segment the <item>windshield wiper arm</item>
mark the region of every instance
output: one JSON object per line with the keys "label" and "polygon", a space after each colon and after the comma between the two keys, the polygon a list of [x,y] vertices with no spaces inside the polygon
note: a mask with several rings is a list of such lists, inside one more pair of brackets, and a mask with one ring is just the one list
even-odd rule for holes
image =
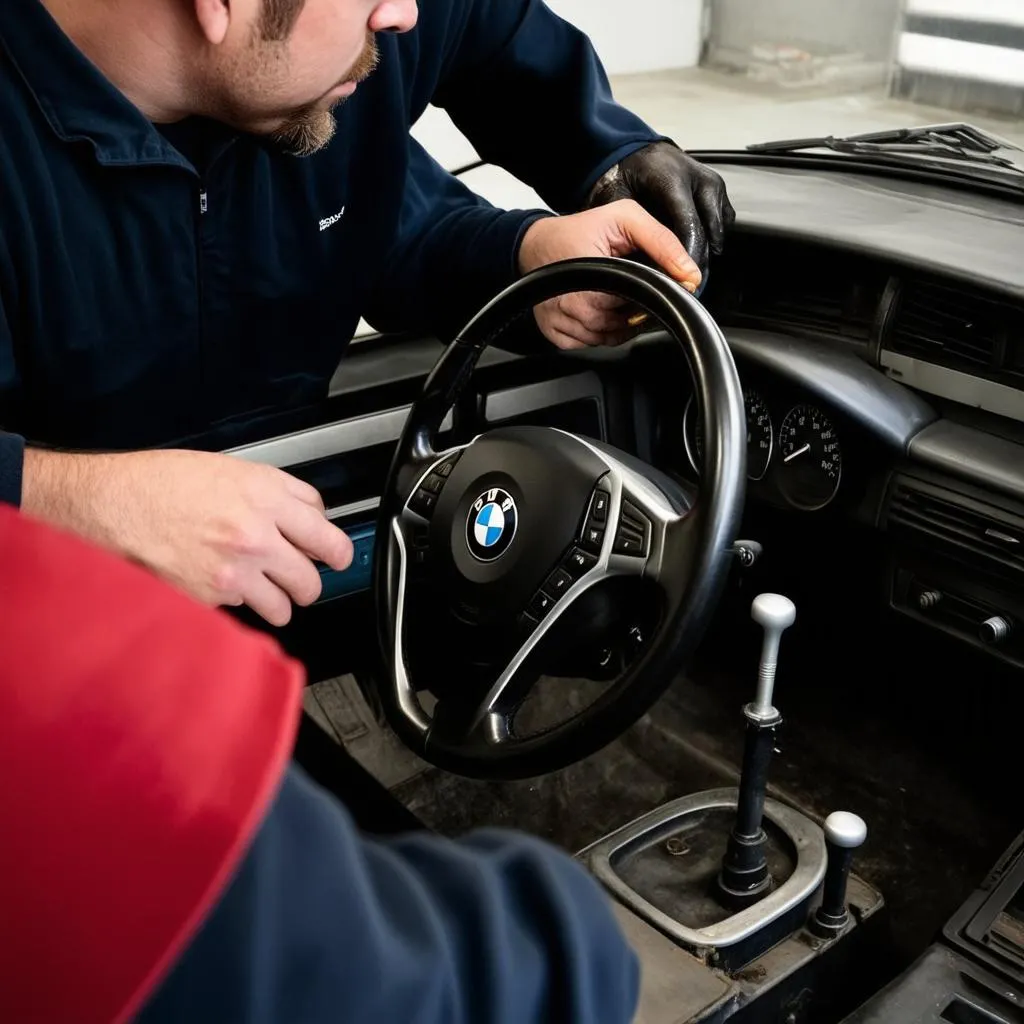
{"label": "windshield wiper arm", "polygon": [[837,152],[856,154],[904,154],[936,157],[995,165],[1024,173],[1024,167],[1013,160],[996,154],[997,150],[1021,150],[1021,147],[964,123],[952,123],[910,128],[894,129],[841,137],[829,136],[768,142],[748,145],[747,151],[769,153],[785,153],[817,148],[827,148]]}

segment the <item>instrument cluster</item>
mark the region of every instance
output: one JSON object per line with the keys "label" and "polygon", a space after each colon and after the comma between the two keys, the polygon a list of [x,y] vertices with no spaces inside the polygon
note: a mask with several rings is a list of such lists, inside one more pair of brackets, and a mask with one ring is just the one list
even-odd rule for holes
{"label": "instrument cluster", "polygon": [[[843,450],[839,434],[830,416],[818,406],[807,402],[769,403],[759,390],[744,386],[744,393],[747,428],[747,471],[749,480],[768,496],[777,496],[790,507],[806,511],[817,511],[829,505],[838,493],[842,476]],[[690,464],[699,477],[702,471],[703,455],[703,435],[695,397],[691,397],[684,412],[683,432],[686,451]]]}

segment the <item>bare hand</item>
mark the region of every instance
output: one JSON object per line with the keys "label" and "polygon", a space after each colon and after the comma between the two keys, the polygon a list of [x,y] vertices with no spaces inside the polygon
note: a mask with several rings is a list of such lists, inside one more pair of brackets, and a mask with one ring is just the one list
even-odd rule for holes
{"label": "bare hand", "polygon": [[78,455],[33,451],[26,452],[22,508],[140,562],[200,600],[211,605],[247,605],[273,625],[282,626],[290,620],[293,604],[311,605],[321,594],[321,582],[314,559],[342,571],[352,562],[352,544],[346,535],[325,518],[323,501],[315,488],[275,468],[216,453],[172,450],[106,455]]}
{"label": "bare hand", "polygon": [[[525,273],[554,262],[586,256],[625,257],[639,251],[651,258],[657,266],[690,291],[695,293],[701,281],[700,271],[676,236],[633,200],[621,200],[573,215],[544,218],[533,223],[524,235],[519,254],[520,269]],[[620,344],[637,333],[627,321],[636,308],[620,298],[596,292],[579,292],[558,297],[535,307],[535,318],[547,338],[561,349]]]}

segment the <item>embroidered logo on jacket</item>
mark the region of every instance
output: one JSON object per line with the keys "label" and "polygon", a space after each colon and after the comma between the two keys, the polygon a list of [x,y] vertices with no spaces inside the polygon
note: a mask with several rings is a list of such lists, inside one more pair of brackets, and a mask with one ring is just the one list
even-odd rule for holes
{"label": "embroidered logo on jacket", "polygon": [[331,227],[339,221],[341,220],[345,212],[345,207],[343,206],[338,212],[326,218],[322,218],[319,222],[319,229],[321,232]]}

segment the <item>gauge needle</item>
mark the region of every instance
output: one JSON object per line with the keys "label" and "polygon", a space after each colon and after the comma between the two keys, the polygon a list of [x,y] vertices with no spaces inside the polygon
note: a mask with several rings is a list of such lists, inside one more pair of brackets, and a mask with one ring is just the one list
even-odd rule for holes
{"label": "gauge needle", "polygon": [[784,463],[788,463],[800,455],[810,450],[810,444],[806,443],[799,449],[784,457]]}

